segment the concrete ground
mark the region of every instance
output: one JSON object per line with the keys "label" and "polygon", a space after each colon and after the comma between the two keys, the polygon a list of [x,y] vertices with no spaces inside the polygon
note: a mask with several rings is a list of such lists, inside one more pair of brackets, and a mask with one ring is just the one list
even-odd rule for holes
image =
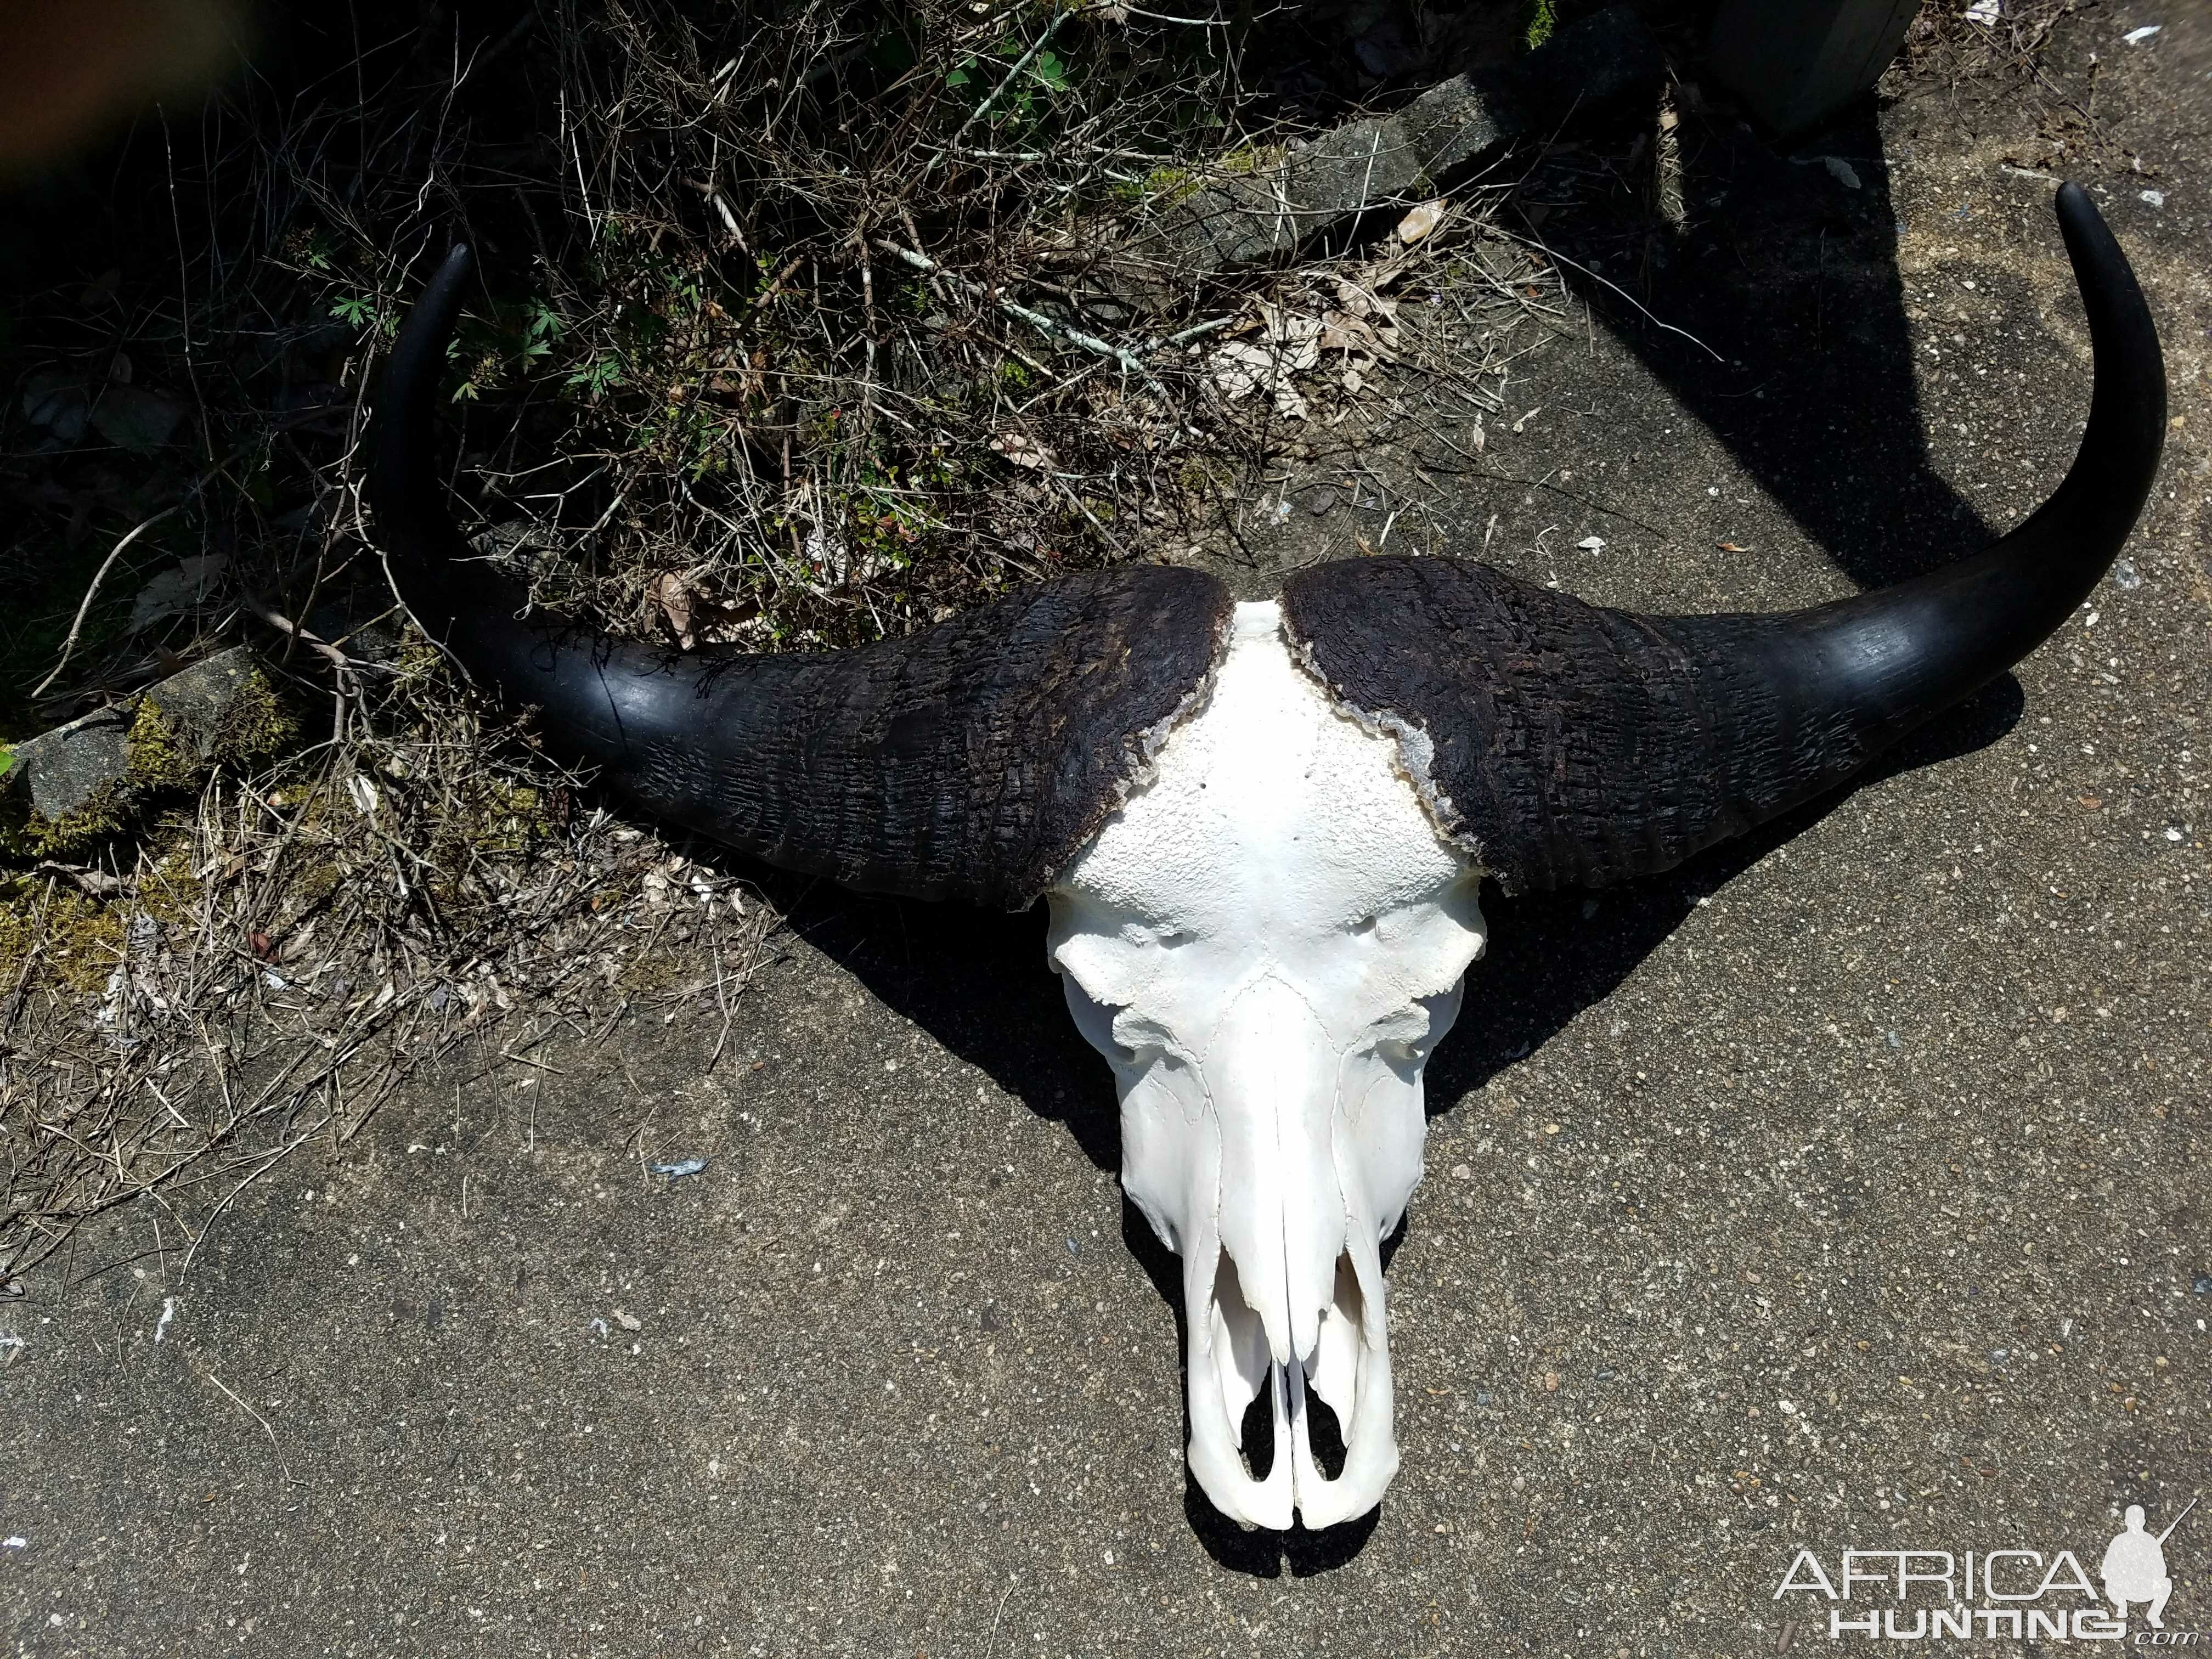
{"label": "concrete ground", "polygon": [[[2212,1486],[2212,578],[2207,573],[2212,17],[2179,3],[2094,9],[2066,21],[2052,73],[2077,91],[2095,65],[2102,145],[2079,165],[2137,263],[2167,340],[2176,417],[2161,485],[2119,574],[2050,646],[1863,787],[1664,878],[1609,893],[1498,900],[1459,1027],[1432,1064],[1429,1172],[1390,1269],[1402,1470],[1378,1515],[1338,1534],[1243,1534],[1187,1484],[1172,1265],[1120,1202],[1110,1076],[1066,1020],[1039,921],[855,898],[769,878],[793,925],[725,1026],[714,1006],[426,1074],[344,1148],[306,1147],[239,1196],[184,1278],[158,1207],[117,1213],[1,1307],[0,1615],[21,1655],[1340,1654],[1747,1655],[1829,1643],[1828,1601],[1777,1589],[1803,1548],[1836,1577],[1844,1550],[2071,1551],[2091,1575],[2131,1503],[2160,1530]],[[1494,418],[1480,469],[1398,501],[1403,531],[1646,609],[1802,604],[1974,544],[2030,507],[2062,470],[2086,396],[2084,340],[2047,210],[2048,103],[1923,87],[1857,135],[1856,192],[1815,163],[1766,249],[1795,278],[1737,284],[1777,307],[1693,317],[1727,372],[1629,322],[1577,332],[1518,366],[1509,398],[1540,413],[1518,434]],[[1372,538],[1422,450],[1375,487],[1293,523],[1264,563]],[[2212,1503],[2171,1536],[2169,1631],[2212,1631]],[[1723,233],[1756,240],[1765,196],[1716,174]],[[1724,270],[1744,250],[1721,241],[1671,250],[1668,267]],[[2048,1651],[2000,1636],[1947,1644],[1954,1652]],[[691,1156],[706,1170],[669,1180],[643,1165]],[[2084,1606],[2063,1575],[2041,1607]]]}

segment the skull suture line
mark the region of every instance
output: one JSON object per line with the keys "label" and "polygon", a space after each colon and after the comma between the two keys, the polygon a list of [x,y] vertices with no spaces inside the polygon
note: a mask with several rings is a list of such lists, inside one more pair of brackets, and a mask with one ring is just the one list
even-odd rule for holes
{"label": "skull suture line", "polygon": [[[905,638],[842,653],[679,653],[526,615],[525,592],[468,553],[435,465],[433,410],[471,261],[454,250],[395,342],[370,441],[369,495],[395,587],[420,624],[483,684],[537,710],[547,743],[642,809],[780,866],[913,897],[1051,908],[1050,953],[1079,1024],[1118,1077],[1127,1193],[1184,1264],[1190,1469],[1218,1508],[1249,1524],[1326,1526],[1370,1510],[1396,1469],[1381,1245],[1421,1176],[1423,1064],[1458,1012],[1462,975],[1485,945],[1478,882],[1492,876],[1509,890],[1607,884],[1660,871],[1836,787],[1909,732],[2003,672],[2064,622],[2117,556],[2152,485],[2165,432],[2165,376],[2155,330],[2126,261],[2085,194],[2065,185],[2057,210],[2087,309],[2095,370],[2090,416],[2072,469],[2041,509],[1990,547],[1890,587],[1790,614],[1659,617],[1607,611],[1455,558],[1376,557],[1311,567],[1285,579],[1279,601],[1237,606],[1203,573],[1151,566],[1063,577]],[[1239,1450],[1244,1411],[1264,1389],[1276,1435],[1268,1475],[1255,1480]],[[1313,1444],[1316,1401],[1340,1420],[1346,1462],[1327,1479]]]}

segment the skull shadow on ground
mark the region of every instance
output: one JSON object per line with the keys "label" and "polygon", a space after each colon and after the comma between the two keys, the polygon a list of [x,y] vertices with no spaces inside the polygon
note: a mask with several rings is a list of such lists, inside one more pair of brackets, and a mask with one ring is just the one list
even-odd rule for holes
{"label": "skull shadow on ground", "polygon": [[[1069,1018],[1058,979],[1045,963],[1043,908],[1013,915],[854,894],[745,864],[804,939],[858,977],[874,996],[1046,1119],[1060,1122],[1097,1169],[1118,1174],[1121,1164],[1118,1111],[1111,1074]],[[1580,889],[1508,899],[1493,890],[1485,898],[1491,945],[1468,975],[1473,1006],[1438,1048],[1427,1070],[1430,1115],[1446,1114],[1613,992],[1710,895],[1865,789],[1905,772],[1954,759],[1992,744],[2015,725],[2025,706],[2017,682],[2008,675],[1903,743],[1854,783],[1662,875],[1605,891],[1606,921],[1595,927],[1581,912],[1589,896]],[[1381,1510],[1325,1531],[1245,1531],[1218,1512],[1186,1470],[1185,1514],[1194,1534],[1220,1565],[1255,1577],[1310,1576],[1348,1564],[1377,1528]],[[1124,1197],[1121,1238],[1176,1316],[1178,1356],[1187,1339],[1180,1265]],[[1385,1268],[1419,1219],[1419,1195],[1382,1251]],[[1266,1419],[1257,1412],[1246,1420],[1249,1436]]]}

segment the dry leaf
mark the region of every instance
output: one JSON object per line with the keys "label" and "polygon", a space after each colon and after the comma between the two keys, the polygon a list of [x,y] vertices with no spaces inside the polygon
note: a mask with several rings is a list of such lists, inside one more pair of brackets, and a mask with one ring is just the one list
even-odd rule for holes
{"label": "dry leaf", "polygon": [[988,441],[990,448],[1014,465],[1031,470],[1048,470],[1055,465],[1055,458],[1050,449],[1020,432],[1008,431],[993,434]]}
{"label": "dry leaf", "polygon": [[82,435],[88,423],[91,404],[91,392],[80,379],[52,372],[33,375],[27,385],[23,403],[25,413],[33,424],[46,428],[62,443],[73,443]]}
{"label": "dry leaf", "polygon": [[134,632],[158,621],[190,610],[204,602],[210,587],[227,568],[228,558],[220,553],[191,556],[152,577],[134,599],[129,627]]}
{"label": "dry leaf", "polygon": [[90,423],[100,434],[119,447],[143,453],[167,444],[185,416],[184,403],[167,395],[133,385],[110,385],[93,409]]}
{"label": "dry leaf", "polygon": [[649,592],[653,603],[658,606],[662,620],[682,648],[689,650],[696,643],[693,629],[694,592],[680,573],[665,572],[655,579]]}

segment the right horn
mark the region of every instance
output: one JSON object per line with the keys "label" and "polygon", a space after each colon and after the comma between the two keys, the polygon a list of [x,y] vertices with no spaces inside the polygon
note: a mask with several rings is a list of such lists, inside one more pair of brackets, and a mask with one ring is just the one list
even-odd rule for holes
{"label": "right horn", "polygon": [[2087,311],[2095,377],[2087,430],[2066,479],[2031,518],[1984,551],[1911,580],[1792,614],[1648,617],[1601,609],[1467,562],[1397,557],[1345,561],[1300,571],[1285,584],[1284,622],[1293,648],[1352,714],[1397,736],[1409,771],[1441,827],[1511,890],[1607,883],[1660,871],[1838,785],[1901,737],[2004,672],[2054,632],[2099,582],[2129,535],[2150,489],[2165,437],[2166,380],[2157,333],[2130,266],[2086,192],[2069,182],[2058,190],[2055,209]]}

